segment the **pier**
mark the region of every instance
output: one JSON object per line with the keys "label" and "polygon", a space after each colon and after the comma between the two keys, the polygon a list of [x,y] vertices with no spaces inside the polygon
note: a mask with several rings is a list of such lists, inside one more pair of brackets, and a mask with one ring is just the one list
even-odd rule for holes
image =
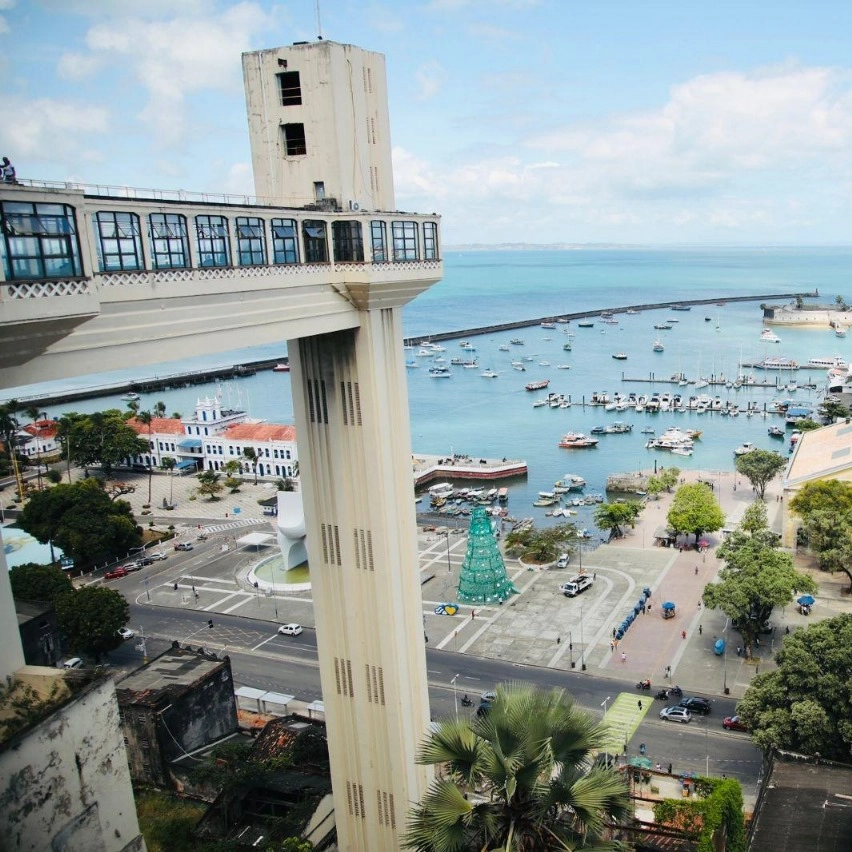
{"label": "pier", "polygon": [[437,479],[444,478],[459,480],[492,480],[526,475],[528,471],[527,463],[523,460],[473,458],[468,455],[453,454],[445,457],[417,454],[412,459],[415,488]]}

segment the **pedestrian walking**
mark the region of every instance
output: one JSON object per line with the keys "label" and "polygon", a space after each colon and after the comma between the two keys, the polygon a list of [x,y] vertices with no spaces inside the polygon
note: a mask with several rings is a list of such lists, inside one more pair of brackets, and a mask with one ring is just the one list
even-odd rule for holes
{"label": "pedestrian walking", "polygon": [[637,701],[638,710],[641,711],[642,711],[643,707],[643,703],[642,703],[641,699]]}
{"label": "pedestrian walking", "polygon": [[696,565],[694,571],[695,575],[697,576],[699,571],[699,567],[700,566]]}
{"label": "pedestrian walking", "polygon": [[647,605],[647,611],[650,613],[652,605],[650,602]]}
{"label": "pedestrian walking", "polygon": [[623,747],[623,753],[626,754],[627,754],[628,746],[628,744],[625,740]]}
{"label": "pedestrian walking", "polygon": [[785,629],[785,635],[789,635],[790,631],[790,630],[789,626],[786,626]]}
{"label": "pedestrian walking", "polygon": [[621,656],[621,660],[623,664],[627,662],[626,661],[627,657],[625,652],[622,652]]}
{"label": "pedestrian walking", "polygon": [[655,766],[655,771],[660,772],[662,771],[662,767],[660,763],[656,763]]}
{"label": "pedestrian walking", "polygon": [[701,625],[699,625],[698,629],[699,635],[702,635],[703,633],[703,626]]}
{"label": "pedestrian walking", "polygon": [[671,762],[668,764],[667,771],[668,775],[670,775],[672,774],[673,766]]}
{"label": "pedestrian walking", "polygon": [[475,609],[472,609],[471,612],[471,618],[472,620],[475,619],[476,615],[476,613]]}
{"label": "pedestrian walking", "polygon": [[596,572],[593,572],[593,581],[596,581]]}
{"label": "pedestrian walking", "polygon": [[642,742],[639,747],[640,753],[641,755],[645,755],[646,751],[646,743]]}
{"label": "pedestrian walking", "polygon": [[687,637],[687,634],[685,630],[683,630],[682,633],[682,638],[684,641]]}
{"label": "pedestrian walking", "polygon": [[611,640],[610,645],[611,652],[614,652],[615,649],[615,645],[613,640],[612,642]]}
{"label": "pedestrian walking", "polygon": [[665,668],[665,678],[670,678],[671,672],[671,667],[672,666],[668,665]]}
{"label": "pedestrian walking", "polygon": [[736,651],[736,653],[738,657],[741,656],[742,652],[742,650],[741,646],[737,646]]}
{"label": "pedestrian walking", "polygon": [[558,645],[561,644],[561,637],[558,636],[556,641]]}

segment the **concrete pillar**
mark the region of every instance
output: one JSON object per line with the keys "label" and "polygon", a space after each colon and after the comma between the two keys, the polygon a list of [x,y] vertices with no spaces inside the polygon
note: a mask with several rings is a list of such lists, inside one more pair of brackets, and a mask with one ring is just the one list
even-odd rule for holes
{"label": "concrete pillar", "polygon": [[431,768],[415,765],[415,754],[429,727],[429,712],[421,596],[412,479],[412,460],[400,308],[363,310],[361,328],[288,341],[292,381],[323,693],[325,705],[339,843],[341,850],[399,850],[410,804],[420,799],[431,777]]}

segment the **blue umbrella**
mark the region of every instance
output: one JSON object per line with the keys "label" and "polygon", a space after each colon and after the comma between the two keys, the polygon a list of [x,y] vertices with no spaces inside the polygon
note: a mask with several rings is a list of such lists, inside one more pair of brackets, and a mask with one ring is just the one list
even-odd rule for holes
{"label": "blue umbrella", "polygon": [[804,606],[812,606],[815,602],[815,598],[811,595],[804,595],[797,599],[797,603]]}
{"label": "blue umbrella", "polygon": [[676,606],[674,602],[669,601],[662,603],[662,608],[665,610],[672,610],[676,608]]}

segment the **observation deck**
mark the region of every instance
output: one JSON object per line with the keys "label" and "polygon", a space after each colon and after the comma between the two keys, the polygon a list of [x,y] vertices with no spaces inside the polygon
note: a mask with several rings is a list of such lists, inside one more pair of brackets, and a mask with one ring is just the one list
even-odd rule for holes
{"label": "observation deck", "polygon": [[271,199],[76,184],[26,181],[0,185],[0,388],[211,353],[360,327],[365,311],[402,306],[441,279],[438,215],[337,209],[334,198],[301,208],[279,206]]}

